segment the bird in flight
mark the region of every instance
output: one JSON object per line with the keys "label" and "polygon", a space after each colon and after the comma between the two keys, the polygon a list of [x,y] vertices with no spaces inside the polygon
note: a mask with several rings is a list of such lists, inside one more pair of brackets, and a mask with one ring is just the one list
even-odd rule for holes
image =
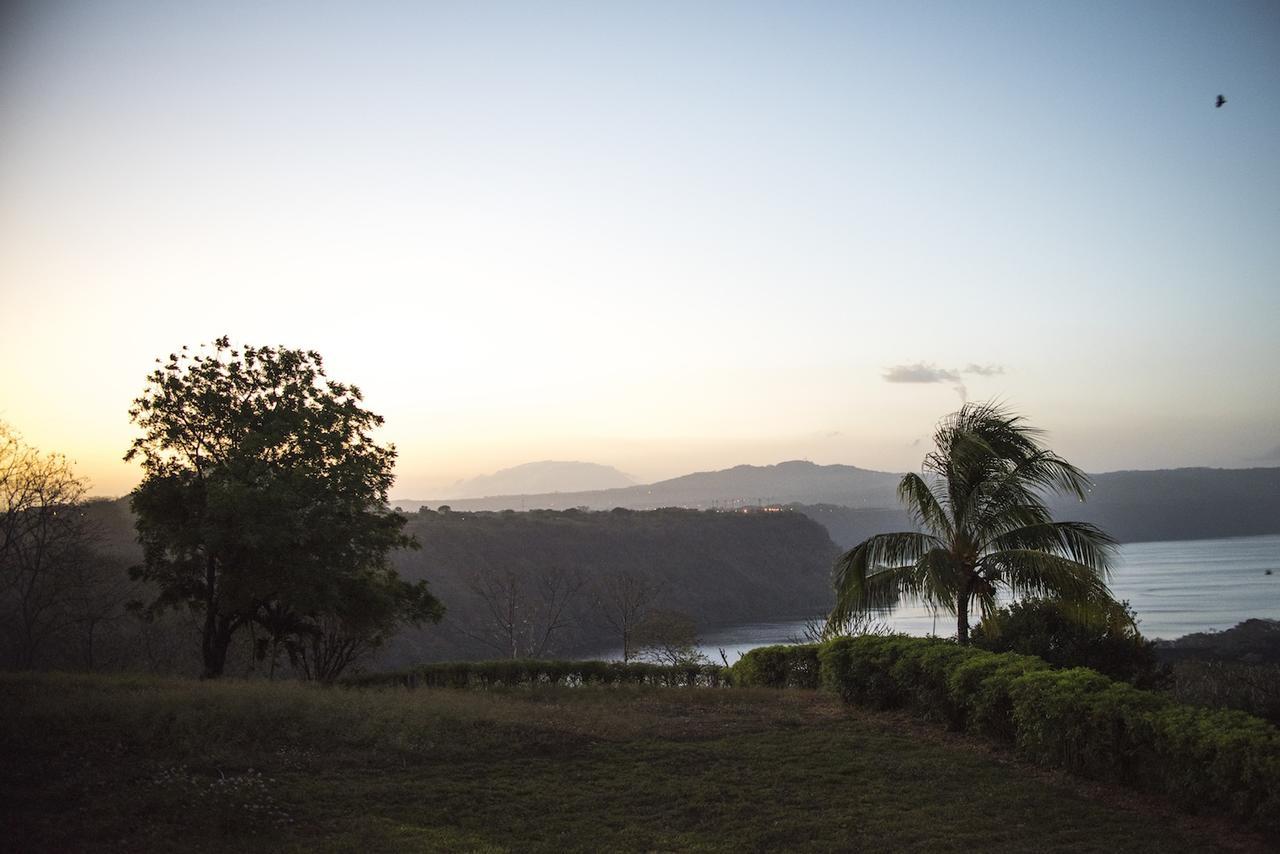
{"label": "bird in flight", "polygon": [[1227,101],[1224,95],[1220,94],[1217,97],[1215,105],[1216,108],[1221,108]]}

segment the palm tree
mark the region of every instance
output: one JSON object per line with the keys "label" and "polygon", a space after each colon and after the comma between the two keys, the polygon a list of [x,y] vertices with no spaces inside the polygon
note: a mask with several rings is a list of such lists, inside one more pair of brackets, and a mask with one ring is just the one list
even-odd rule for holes
{"label": "palm tree", "polygon": [[925,457],[921,475],[907,473],[898,486],[899,499],[910,509],[920,531],[876,534],[844,554],[835,565],[836,605],[829,619],[837,627],[860,613],[890,611],[905,599],[956,615],[958,641],[968,644],[970,607],[975,598],[984,617],[995,608],[997,592],[1002,589],[1015,597],[1050,596],[1089,610],[1114,603],[1106,583],[1116,541],[1089,523],[1053,521],[1044,502],[1045,493],[1066,493],[1084,501],[1091,483],[1084,473],[1038,443],[1041,433],[996,403],[967,404],[941,421],[934,435],[935,450]]}

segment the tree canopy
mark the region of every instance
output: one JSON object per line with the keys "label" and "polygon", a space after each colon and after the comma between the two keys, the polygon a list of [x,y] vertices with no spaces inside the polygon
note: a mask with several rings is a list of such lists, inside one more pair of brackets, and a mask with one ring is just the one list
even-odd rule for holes
{"label": "tree canopy", "polygon": [[1085,500],[1090,482],[1083,472],[1039,443],[1040,432],[996,403],[967,404],[940,422],[934,434],[935,449],[925,457],[922,474],[906,474],[897,491],[921,530],[873,535],[843,555],[836,564],[835,581],[837,602],[830,618],[836,627],[856,613],[890,610],[906,598],[956,615],[958,640],[968,643],[970,606],[976,600],[984,617],[994,612],[1001,589],[1014,597],[1047,596],[1083,607],[1114,604],[1106,583],[1115,543],[1110,536],[1089,523],[1053,521],[1044,501],[1047,493],[1060,492]]}
{"label": "tree canopy", "polygon": [[[396,454],[394,446],[377,444],[370,434],[384,419],[363,407],[359,388],[328,379],[319,353],[278,347],[234,347],[225,336],[197,352],[172,353],[149,375],[146,389],[130,408],[130,417],[142,430],[124,459],[141,461],[145,478],[130,497],[145,558],[136,576],[157,585],[148,612],[184,604],[201,614],[204,676],[221,676],[232,635],[252,622],[264,627],[275,641],[315,638],[338,629],[377,638],[391,619],[438,619],[442,610],[423,581],[413,586],[398,581],[386,558],[391,550],[417,546],[402,530],[405,520],[385,507]],[[382,616],[351,612],[355,603],[365,601]],[[355,591],[379,591],[381,595],[355,596]]]}

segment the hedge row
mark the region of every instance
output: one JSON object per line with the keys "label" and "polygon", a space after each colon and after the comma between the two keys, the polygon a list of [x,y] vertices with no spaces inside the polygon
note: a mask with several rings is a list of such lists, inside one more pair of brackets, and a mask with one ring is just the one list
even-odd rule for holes
{"label": "hedge row", "polygon": [[818,644],[779,645],[754,648],[743,655],[731,668],[732,684],[737,687],[804,688],[812,689],[819,687],[820,679]]}
{"label": "hedge row", "polygon": [[588,685],[649,685],[673,687],[720,687],[728,684],[727,669],[717,665],[666,666],[657,664],[586,661],[501,660],[482,662],[450,662],[429,664],[403,671],[362,675],[344,679],[343,684],[354,687],[378,687],[382,686],[456,688],[529,687],[543,685],[577,686]]}
{"label": "hedge row", "polygon": [[1181,705],[1159,694],[1137,689],[1085,668],[1053,670],[1041,659],[1009,653],[990,653],[942,640],[896,636],[847,638],[828,642],[817,649],[822,686],[839,694],[844,700],[885,708],[908,708],[953,726],[1011,742],[1024,755],[1036,762],[1164,793],[1189,809],[1207,807],[1222,810],[1274,832],[1280,831],[1280,729],[1242,712],[1203,709]]}

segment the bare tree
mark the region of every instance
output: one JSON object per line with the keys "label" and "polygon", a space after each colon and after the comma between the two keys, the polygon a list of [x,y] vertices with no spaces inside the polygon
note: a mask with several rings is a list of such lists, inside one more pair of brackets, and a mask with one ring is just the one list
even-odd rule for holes
{"label": "bare tree", "polygon": [[892,633],[889,625],[874,619],[870,612],[860,612],[851,615],[841,623],[832,623],[828,617],[822,616],[809,618],[800,626],[800,633],[788,636],[787,642],[791,644],[805,644],[820,643],[839,637],[854,637],[866,635],[882,636]]}
{"label": "bare tree", "polygon": [[512,569],[476,571],[467,584],[480,603],[479,615],[472,626],[455,624],[462,633],[513,659],[543,657],[551,648],[555,635],[573,624],[567,609],[583,588],[585,582],[579,573],[554,567],[520,573]]}
{"label": "bare tree", "polygon": [[74,624],[76,613],[72,601],[84,592],[86,580],[91,577],[88,564],[93,561],[94,530],[81,506],[87,486],[62,455],[42,453],[24,444],[7,426],[0,425],[0,607],[13,665],[26,670],[34,665],[39,650],[52,638]]}
{"label": "bare tree", "polygon": [[634,636],[637,626],[641,624],[660,592],[660,586],[648,578],[629,571],[625,570],[605,575],[596,585],[595,604],[605,622],[621,639],[624,664],[636,655]]}
{"label": "bare tree", "polygon": [[698,650],[699,642],[694,618],[687,613],[671,610],[652,610],[636,627],[635,640],[638,659],[674,666],[693,664],[706,664],[709,660]]}
{"label": "bare tree", "polygon": [[[77,665],[91,671],[103,666],[118,666],[125,653],[125,635],[136,623],[137,617],[129,613],[127,605],[139,586],[129,578],[126,561],[119,557],[106,555],[95,551],[81,560],[68,565],[67,596],[62,606],[68,626],[67,637],[71,647],[62,659],[75,661]],[[89,535],[96,540],[97,534],[95,529]]]}

